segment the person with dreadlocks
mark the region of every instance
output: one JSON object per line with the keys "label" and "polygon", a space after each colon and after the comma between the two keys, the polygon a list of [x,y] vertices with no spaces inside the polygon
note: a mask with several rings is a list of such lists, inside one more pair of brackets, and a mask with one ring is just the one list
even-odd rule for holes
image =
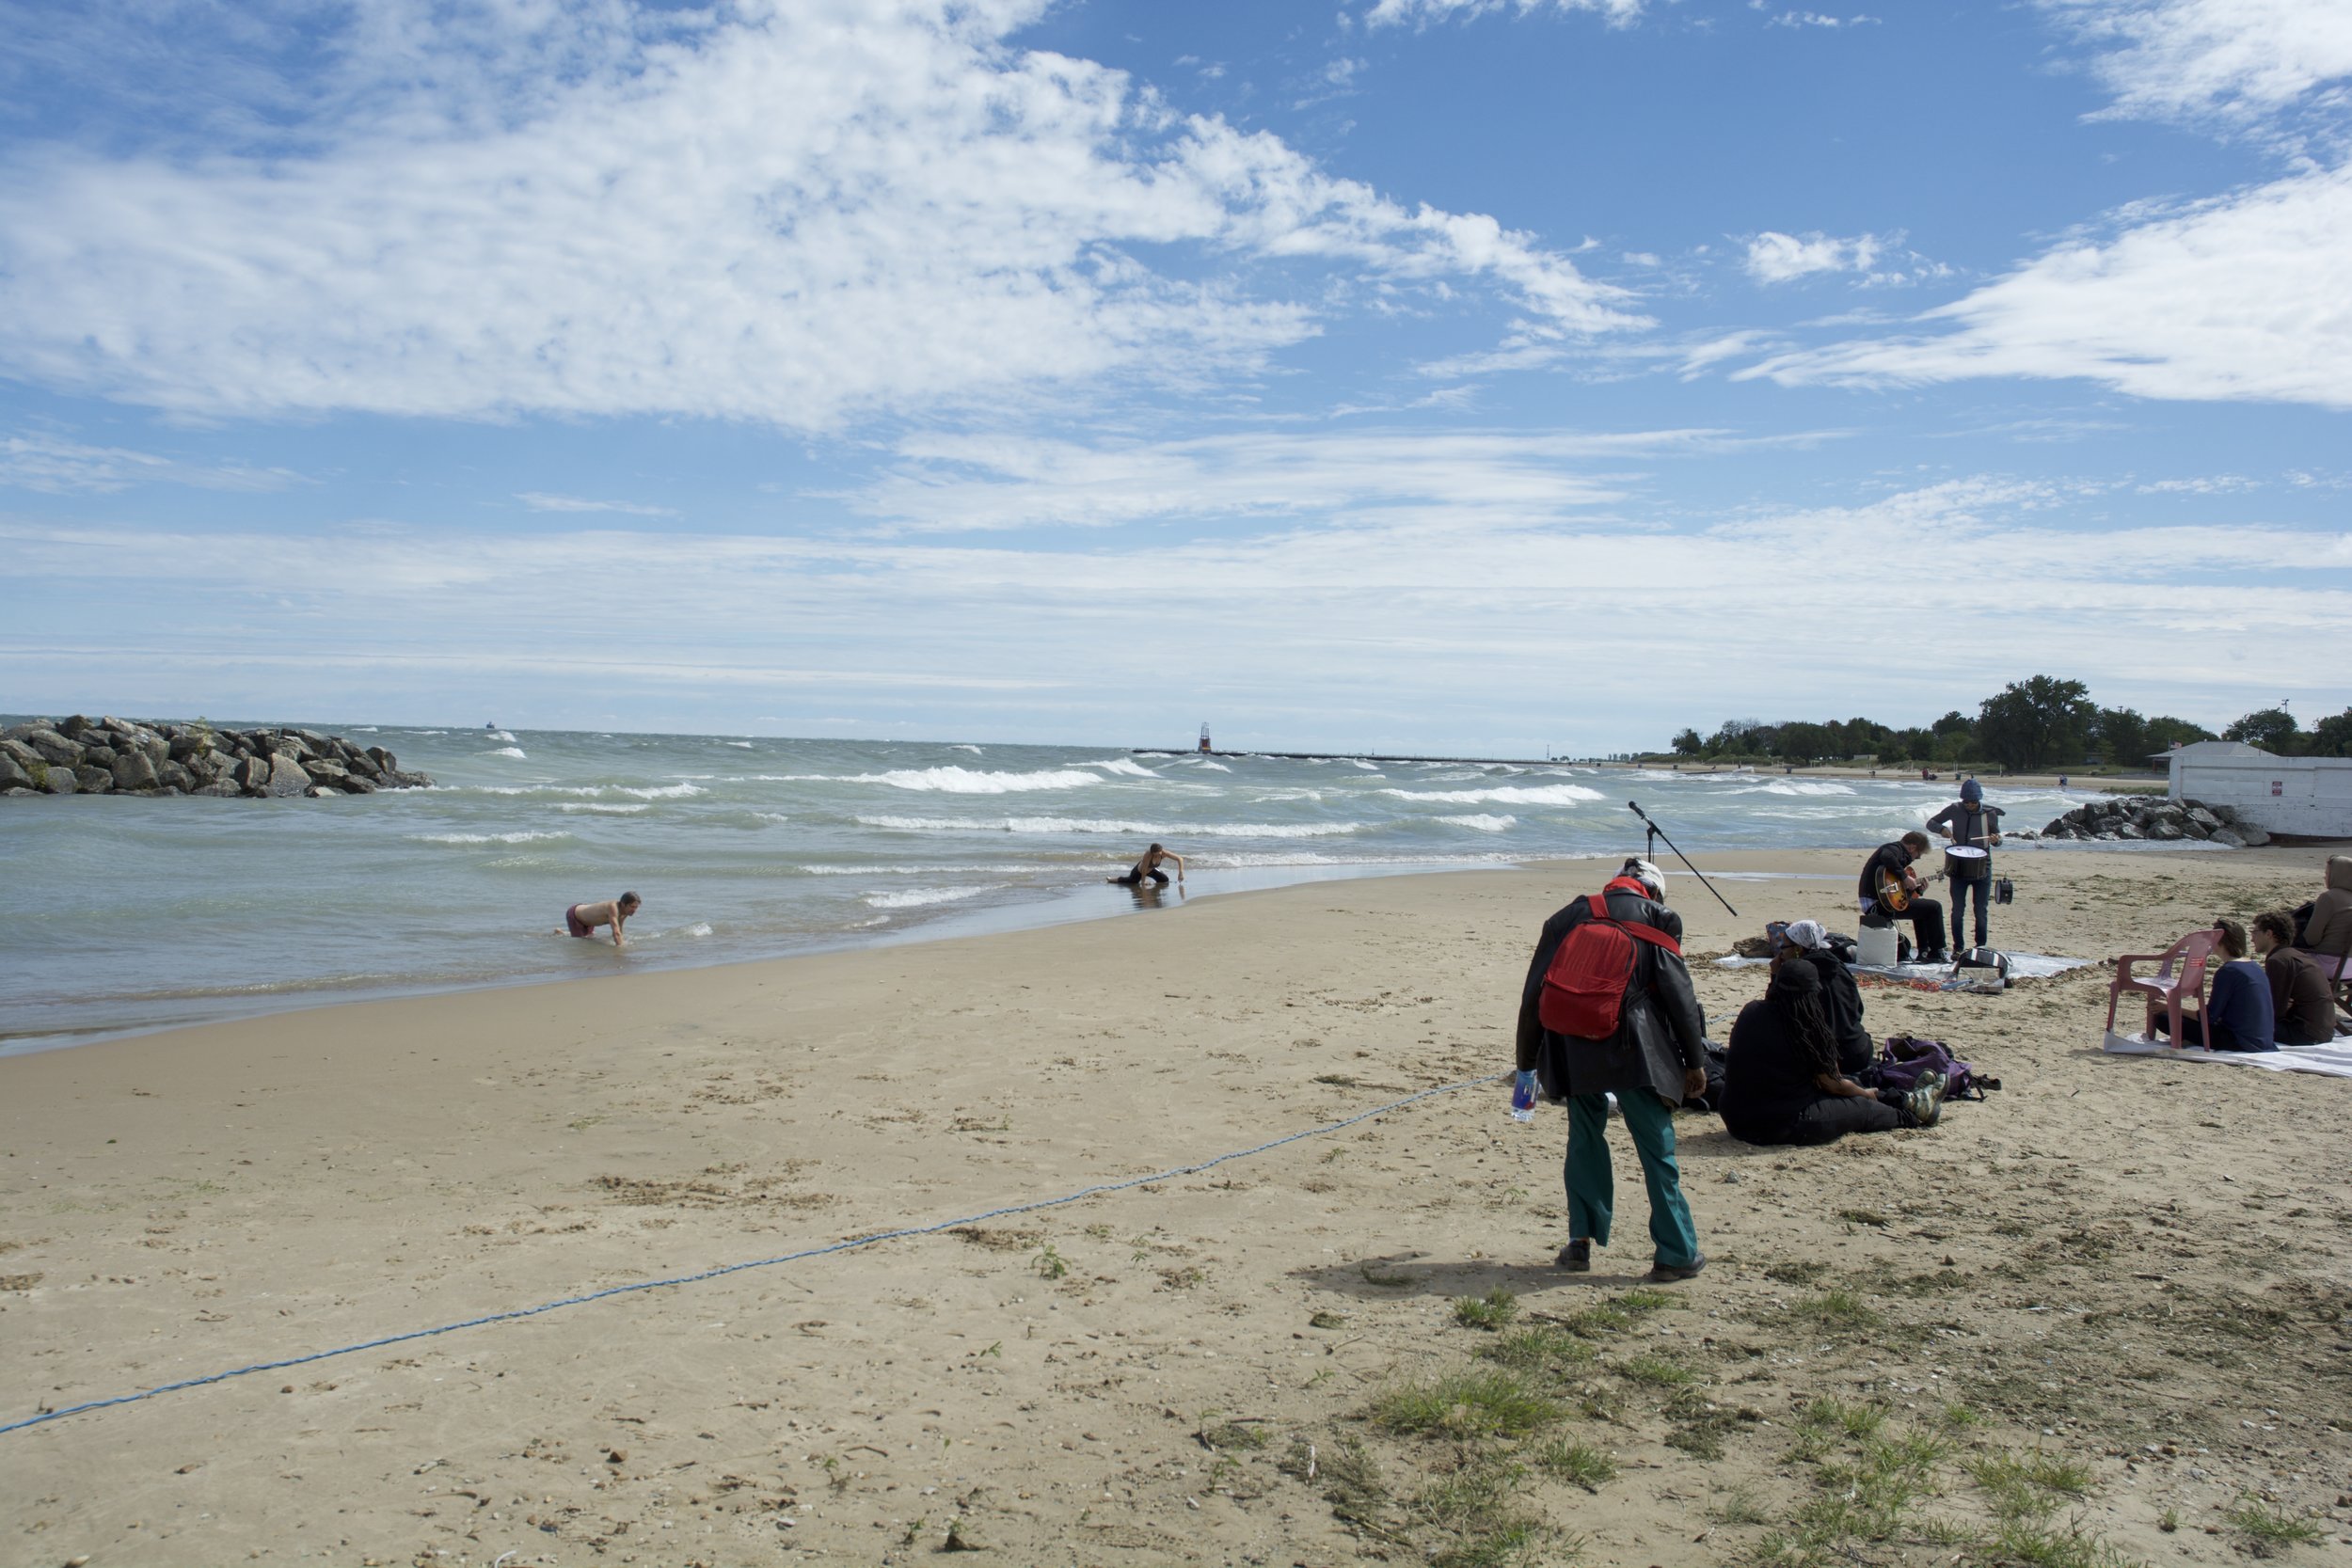
{"label": "person with dreadlocks", "polygon": [[1650,1282],[1693,1279],[1705,1265],[1688,1204],[1680,1190],[1672,1117],[1677,1103],[1706,1094],[1705,1019],[1680,953],[1681,919],[1664,904],[1664,875],[1647,859],[1630,858],[1601,893],[1572,901],[1546,922],[1530,965],[1518,1021],[1516,1107],[1533,1107],[1540,1076],[1545,1097],[1568,1102],[1569,1133],[1564,1164],[1570,1238],[1555,1261],[1569,1272],[1589,1272],[1593,1247],[1609,1243],[1614,1180],[1606,1132],[1613,1099],[1635,1147],[1646,1185],[1654,1253]]}
{"label": "person with dreadlocks", "polygon": [[1929,1073],[1909,1092],[1868,1089],[1845,1075],[1820,975],[1804,948],[1790,943],[1774,956],[1767,995],[1743,1008],[1730,1035],[1721,1113],[1729,1132],[1744,1142],[1760,1145],[1814,1145],[1831,1143],[1845,1134],[1935,1125],[1948,1082],[1940,1074]]}

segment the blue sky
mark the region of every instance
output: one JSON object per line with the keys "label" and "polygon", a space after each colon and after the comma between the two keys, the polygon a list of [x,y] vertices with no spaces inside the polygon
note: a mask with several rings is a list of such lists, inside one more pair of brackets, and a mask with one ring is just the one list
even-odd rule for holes
{"label": "blue sky", "polygon": [[1352,0],[1318,7],[834,0],[693,8],[596,0],[107,0],[0,4],[0,708],[1098,743],[1178,741],[1205,718],[1227,744],[1605,752],[1740,715],[1927,719],[2036,672],[2081,677],[2099,699],[2218,722],[2286,698],[2307,720],[2352,705],[2352,10],[2337,0],[2035,0],[1821,10],[1756,0]]}

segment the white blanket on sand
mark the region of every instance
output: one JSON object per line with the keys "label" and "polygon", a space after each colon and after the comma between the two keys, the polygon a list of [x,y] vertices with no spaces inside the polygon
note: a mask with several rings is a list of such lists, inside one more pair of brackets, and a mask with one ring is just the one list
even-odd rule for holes
{"label": "white blanket on sand", "polygon": [[2275,1071],[2295,1071],[2352,1078],[2352,1037],[2340,1037],[2331,1044],[2310,1046],[2282,1046],[2272,1052],[2217,1052],[2193,1047],[2174,1047],[2161,1039],[2152,1040],[2140,1034],[2123,1035],[2110,1031],[2106,1034],[2104,1049],[2110,1053],[2159,1056],[2168,1060],[2218,1062],[2253,1066]]}
{"label": "white blanket on sand", "polygon": [[[2011,979],[2047,978],[2088,964],[2091,960],[2004,950]],[[1852,973],[1876,974],[1899,979],[1941,982],[1953,980],[1954,971],[1950,964],[1934,965],[1905,963],[1886,966],[1849,964]],[[1714,960],[1719,967],[1740,968],[1769,964],[1769,958],[1732,956]]]}

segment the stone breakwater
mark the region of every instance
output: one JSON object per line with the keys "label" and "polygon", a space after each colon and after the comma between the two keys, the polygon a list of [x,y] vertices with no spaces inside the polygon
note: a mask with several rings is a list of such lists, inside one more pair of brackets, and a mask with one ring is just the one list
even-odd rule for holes
{"label": "stone breakwater", "polygon": [[367,794],[381,789],[431,785],[429,776],[402,770],[391,752],[304,729],[270,728],[233,731],[201,723],[147,723],[77,715],[56,721],[39,721],[0,730],[0,796],[91,793],[270,798]]}
{"label": "stone breakwater", "polygon": [[2074,809],[2050,822],[2041,833],[2044,840],[2137,841],[2206,841],[2233,847],[2257,847],[2269,843],[2269,834],[2227,807],[2185,800],[2175,801],[2164,797],[2127,796],[2106,798]]}

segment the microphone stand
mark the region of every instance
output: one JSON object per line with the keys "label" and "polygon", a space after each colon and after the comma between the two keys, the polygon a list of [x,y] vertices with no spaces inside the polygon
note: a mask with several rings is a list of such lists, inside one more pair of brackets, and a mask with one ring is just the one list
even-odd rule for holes
{"label": "microphone stand", "polygon": [[1628,806],[1645,824],[1647,836],[1645,843],[1645,858],[1654,858],[1655,842],[1662,840],[1682,863],[1735,918],[1740,918],[1738,912],[1679,849],[1657,824],[1644,812],[1637,802],[1629,801]]}

